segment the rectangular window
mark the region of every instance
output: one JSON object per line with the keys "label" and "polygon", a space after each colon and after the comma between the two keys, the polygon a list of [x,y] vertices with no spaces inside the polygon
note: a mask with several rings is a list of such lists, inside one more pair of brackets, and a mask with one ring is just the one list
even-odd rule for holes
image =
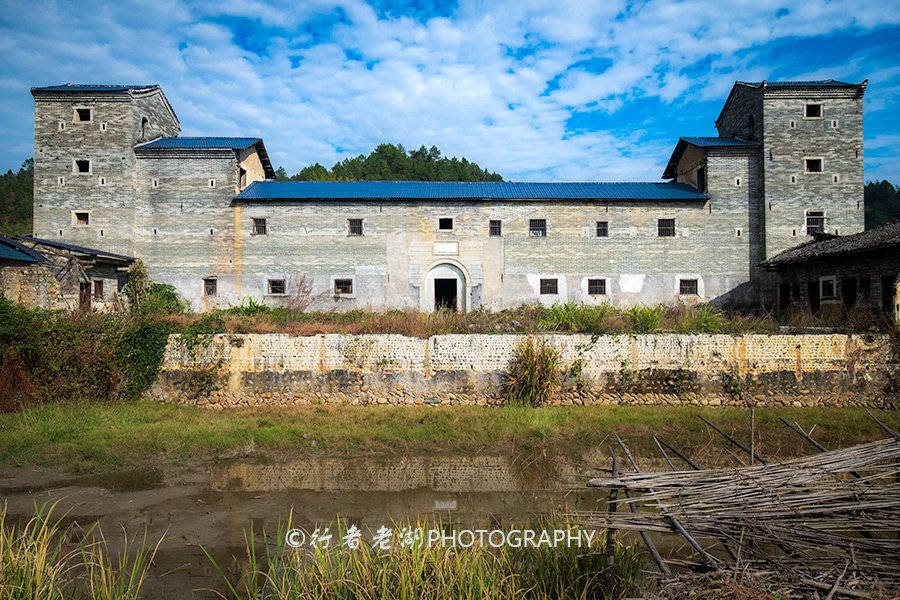
{"label": "rectangular window", "polygon": [[810,158],[804,160],[804,165],[805,171],[809,173],[822,172],[823,170],[823,160],[818,158],[816,159]]}
{"label": "rectangular window", "polygon": [[500,237],[502,234],[502,226],[500,220],[489,220],[489,235],[492,237]]}
{"label": "rectangular window", "polygon": [[824,211],[806,211],[806,231],[807,235],[821,234],[825,232],[825,215]]}
{"label": "rectangular window", "polygon": [[74,165],[75,167],[74,171],[78,173],[90,173],[91,169],[90,160],[84,159],[76,159]]}
{"label": "rectangular window", "polygon": [[707,190],[707,183],[706,172],[705,167],[702,166],[697,169],[696,178],[697,176],[697,187],[698,191],[705,193]]}
{"label": "rectangular window", "polygon": [[268,293],[271,295],[284,295],[286,292],[286,285],[284,279],[269,279],[268,282]]}
{"label": "rectangular window", "polygon": [[825,299],[828,298],[835,298],[835,279],[823,279],[820,281],[821,289],[821,298]]}
{"label": "rectangular window", "polygon": [[685,296],[698,296],[698,279],[679,279],[679,294]]}
{"label": "rectangular window", "polygon": [[104,282],[101,280],[94,280],[93,283],[93,294],[95,299],[102,300],[104,296],[103,290],[103,286]]}
{"label": "rectangular window", "polygon": [[204,296],[209,297],[213,297],[217,295],[217,280],[214,278],[203,278],[204,286]]}
{"label": "rectangular window", "polygon": [[606,279],[588,279],[588,294],[593,296],[594,295],[606,295]]}
{"label": "rectangular window", "polygon": [[595,229],[596,237],[608,237],[609,232],[608,229],[608,221],[597,221],[595,225],[596,225]]}
{"label": "rectangular window", "polygon": [[79,226],[86,226],[90,224],[90,212],[74,212],[74,225]]}
{"label": "rectangular window", "polygon": [[675,219],[658,219],[658,237],[675,237]]}
{"label": "rectangular window", "polygon": [[243,168],[239,168],[239,186],[242,190],[247,184],[247,171]]}
{"label": "rectangular window", "polygon": [[532,237],[547,237],[547,226],[546,219],[529,219],[529,235]]}
{"label": "rectangular window", "polygon": [[363,236],[363,219],[352,218],[348,220],[348,236]]}
{"label": "rectangular window", "polygon": [[334,279],[334,291],[335,295],[347,295],[353,293],[353,283],[352,279]]}
{"label": "rectangular window", "polygon": [[453,230],[453,218],[439,218],[438,223],[438,230]]}
{"label": "rectangular window", "polygon": [[92,119],[92,112],[90,108],[75,108],[75,120],[79,122],[90,122]]}
{"label": "rectangular window", "polygon": [[808,119],[814,119],[823,117],[823,104],[806,104],[805,107],[804,117]]}
{"label": "rectangular window", "polygon": [[540,279],[540,294],[545,295],[554,295],[558,294],[558,280],[554,278],[550,279]]}
{"label": "rectangular window", "polygon": [[267,218],[252,218],[252,235],[267,235]]}

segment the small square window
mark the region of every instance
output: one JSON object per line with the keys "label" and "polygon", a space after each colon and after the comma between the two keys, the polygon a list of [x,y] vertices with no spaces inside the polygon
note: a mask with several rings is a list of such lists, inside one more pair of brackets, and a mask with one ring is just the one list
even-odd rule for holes
{"label": "small square window", "polygon": [[204,286],[204,296],[209,297],[213,297],[217,295],[217,280],[214,278],[203,278]]}
{"label": "small square window", "polygon": [[835,298],[835,279],[823,279],[820,281],[821,289],[821,298],[825,299],[828,298]]}
{"label": "small square window", "polygon": [[356,218],[348,219],[348,236],[363,236],[363,219]]}
{"label": "small square window", "polygon": [[595,224],[595,231],[596,237],[608,237],[609,233],[608,225],[608,221],[597,221]]}
{"label": "small square window", "polygon": [[825,215],[824,211],[811,211],[806,211],[806,231],[807,235],[821,234],[825,232]]}
{"label": "small square window", "polygon": [[335,295],[348,295],[353,293],[353,283],[352,279],[334,279],[334,291]]}
{"label": "small square window", "polygon": [[698,279],[679,279],[679,294],[683,296],[698,296]]}
{"label": "small square window", "polygon": [[104,282],[101,280],[94,280],[93,283],[93,294],[95,299],[102,300],[104,296]]}
{"label": "small square window", "polygon": [[547,237],[547,224],[546,219],[529,219],[529,235],[532,237]]}
{"label": "small square window", "polygon": [[823,160],[819,158],[809,158],[804,160],[805,171],[810,173],[819,172],[823,172]]}
{"label": "small square window", "polygon": [[209,179],[209,187],[211,188],[215,188],[216,186],[216,180],[214,179]]}
{"label": "small square window", "polygon": [[494,237],[500,237],[502,234],[502,225],[501,220],[489,220],[489,236]]}
{"label": "small square window", "polygon": [[80,173],[90,173],[91,169],[91,165],[90,160],[84,159],[78,159],[74,161],[75,172]]}
{"label": "small square window", "polygon": [[268,282],[268,293],[271,295],[284,295],[286,291],[285,279],[269,279]]}
{"label": "small square window", "polygon": [[673,237],[676,235],[675,224],[675,219],[658,219],[658,237]]}
{"label": "small square window", "polygon": [[267,235],[267,218],[252,218],[252,235]]}
{"label": "small square window", "polygon": [[79,226],[85,226],[89,225],[90,219],[90,212],[74,212],[74,225]]}
{"label": "small square window", "polygon": [[89,108],[75,108],[75,120],[79,122],[90,122],[92,119],[92,110]]}
{"label": "small square window", "polygon": [[823,114],[823,104],[806,104],[805,107],[804,117],[809,119],[818,118],[822,118]]}
{"label": "small square window", "polygon": [[540,279],[540,295],[554,295],[558,294],[558,280],[554,278],[550,279]]}
{"label": "small square window", "polygon": [[606,279],[588,279],[588,294],[593,296],[594,295],[606,295]]}
{"label": "small square window", "polygon": [[439,218],[438,223],[438,230],[453,230],[453,218]]}

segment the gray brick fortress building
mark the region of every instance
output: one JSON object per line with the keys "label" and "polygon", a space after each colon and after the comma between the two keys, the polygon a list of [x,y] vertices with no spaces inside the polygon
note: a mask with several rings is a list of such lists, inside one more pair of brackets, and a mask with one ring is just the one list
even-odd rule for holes
{"label": "gray brick fortress building", "polygon": [[848,234],[863,231],[862,99],[866,85],[832,81],[735,83],[716,124],[720,137],[681,137],[663,174],[668,183],[276,182],[262,139],[252,138],[183,138],[177,117],[158,86],[67,85],[35,88],[35,236],[102,248],[143,259],[155,281],[173,284],[198,309],[237,303],[247,297],[272,305],[295,303],[298,295],[312,295],[316,308],[409,308],[432,310],[437,306],[500,309],[534,301],[626,304],[687,301],[758,303],[769,280],[759,263],[819,232]]}

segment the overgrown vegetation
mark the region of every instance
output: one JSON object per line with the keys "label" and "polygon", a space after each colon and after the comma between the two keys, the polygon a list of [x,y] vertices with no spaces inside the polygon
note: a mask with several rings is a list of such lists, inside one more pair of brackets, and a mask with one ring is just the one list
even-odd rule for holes
{"label": "overgrown vegetation", "polygon": [[548,403],[558,392],[560,384],[559,352],[546,339],[536,339],[529,336],[520,342],[515,349],[513,358],[507,368],[505,386],[508,404],[514,406],[528,406],[537,407]]}
{"label": "overgrown vegetation", "polygon": [[[289,524],[275,532],[262,555],[256,550],[265,540],[258,539],[252,530],[248,536],[238,578],[214,562],[228,590],[226,598],[237,600],[371,600],[477,598],[481,600],[549,600],[577,598],[615,599],[633,596],[640,591],[643,560],[635,545],[616,544],[611,568],[605,569],[601,538],[594,537],[592,547],[567,546],[531,548],[502,546],[491,548],[476,544],[469,548],[444,547],[439,544],[416,543],[413,533],[407,541],[399,533],[406,527],[412,532],[424,525],[395,525],[389,549],[372,548],[365,538],[355,550],[340,546],[348,530],[340,523],[328,528],[334,537],[328,548],[317,547],[310,551],[288,548],[284,541]],[[536,525],[539,530],[567,529],[575,524],[553,521]],[[443,530],[444,524],[437,523],[427,527]]]}
{"label": "overgrown vegetation", "polygon": [[865,228],[870,229],[893,221],[900,220],[900,189],[885,180],[867,182],[864,188],[865,220]]}
{"label": "overgrown vegetation", "polygon": [[23,162],[20,168],[15,172],[11,169],[0,175],[0,233],[19,235],[32,233],[33,192],[33,159],[29,158]]}

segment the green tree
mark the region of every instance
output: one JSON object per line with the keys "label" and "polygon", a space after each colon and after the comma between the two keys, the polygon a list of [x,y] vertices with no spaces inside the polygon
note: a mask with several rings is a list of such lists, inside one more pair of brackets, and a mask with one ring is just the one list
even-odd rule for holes
{"label": "green tree", "polygon": [[875,182],[868,182],[864,188],[865,212],[865,228],[870,229],[893,221],[900,220],[900,189],[885,180]]}
{"label": "green tree", "polygon": [[445,158],[437,147],[426,148],[423,144],[419,149],[407,151],[402,144],[379,144],[369,155],[360,155],[337,162],[330,170],[318,163],[303,168],[298,174],[288,177],[283,168],[276,170],[277,180],[310,181],[372,181],[385,180],[408,181],[504,181],[499,174],[490,172],[464,158]]}
{"label": "green tree", "polygon": [[0,233],[19,235],[31,233],[32,229],[33,194],[33,159],[29,158],[23,162],[18,172],[8,171],[4,174],[0,174]]}

